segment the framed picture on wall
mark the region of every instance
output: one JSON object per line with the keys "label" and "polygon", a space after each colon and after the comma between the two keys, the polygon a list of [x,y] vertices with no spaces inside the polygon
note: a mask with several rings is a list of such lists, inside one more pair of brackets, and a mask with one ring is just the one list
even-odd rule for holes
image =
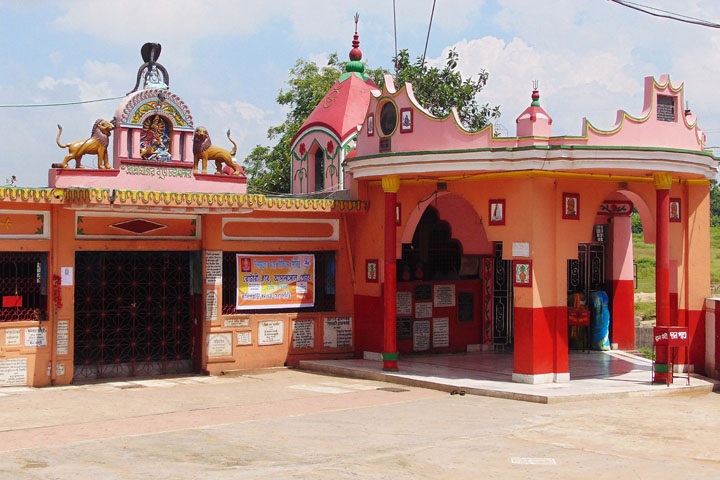
{"label": "framed picture on wall", "polygon": [[563,212],[562,219],[570,219],[579,220],[579,194],[575,193],[563,193]]}
{"label": "framed picture on wall", "polygon": [[404,108],[400,110],[400,133],[409,133],[413,131],[413,112],[412,108]]}
{"label": "framed picture on wall", "polygon": [[369,114],[367,117],[367,127],[366,125],[367,131],[367,136],[373,136],[374,134],[374,114]]}
{"label": "framed picture on wall", "polygon": [[513,260],[513,285],[519,287],[532,287],[532,261],[528,259],[529,260]]}
{"label": "framed picture on wall", "polygon": [[378,259],[367,259],[366,262],[366,282],[371,283],[378,283]]}
{"label": "framed picture on wall", "polygon": [[669,218],[670,222],[681,222],[681,198],[670,198],[669,211]]}
{"label": "framed picture on wall", "polygon": [[505,225],[505,199],[490,199],[489,202],[489,225]]}

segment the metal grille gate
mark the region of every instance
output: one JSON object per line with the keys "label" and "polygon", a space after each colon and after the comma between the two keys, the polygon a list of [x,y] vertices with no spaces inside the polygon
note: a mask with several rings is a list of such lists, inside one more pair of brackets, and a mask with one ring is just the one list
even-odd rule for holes
{"label": "metal grille gate", "polygon": [[190,252],[76,252],[76,267],[74,349],[75,379],[131,376],[150,376],[158,374],[188,372],[192,370],[191,286]]}
{"label": "metal grille gate", "polygon": [[502,242],[495,242],[493,297],[494,310],[493,327],[493,344],[502,346],[513,345],[513,304],[512,261],[502,259]]}
{"label": "metal grille gate", "polygon": [[590,303],[589,295],[591,291],[602,290],[606,290],[605,276],[606,250],[604,244],[598,243],[583,243],[578,245],[578,260],[572,259],[568,260],[567,277],[568,293],[582,293],[588,306]]}

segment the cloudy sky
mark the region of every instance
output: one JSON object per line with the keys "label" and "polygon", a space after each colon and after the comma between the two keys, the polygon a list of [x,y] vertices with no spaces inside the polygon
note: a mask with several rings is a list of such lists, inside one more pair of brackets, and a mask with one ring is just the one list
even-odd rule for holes
{"label": "cloudy sky", "polygon": [[[283,121],[284,111],[274,102],[297,58],[321,62],[333,51],[345,59],[351,47],[354,11],[360,12],[360,46],[369,65],[390,68],[394,52],[392,0],[367,0],[350,7],[331,0],[220,0],[88,1],[0,0],[0,141],[3,146],[0,161],[0,186],[12,174],[22,186],[47,186],[47,168],[64,157],[54,141],[58,122],[64,126],[63,141],[86,138],[96,117],[111,118],[118,101],[49,108],[6,108],[5,105],[83,101],[122,95],[132,88],[141,62],[140,47],[149,40],[163,44],[159,62],[169,70],[172,90],[189,106],[196,125],[205,125],[216,139],[229,127],[238,143],[240,160],[257,143],[267,144],[266,130]],[[637,116],[641,112],[643,77],[669,73],[673,82],[685,82],[686,99],[708,136],[708,147],[720,146],[720,97],[715,90],[720,73],[720,30],[651,17],[603,0],[437,0],[427,56],[439,65],[452,47],[460,53],[462,73],[470,76],[485,68],[490,74],[488,85],[481,94],[480,102],[501,106],[500,130],[515,135],[514,119],[529,103],[533,80],[539,80],[542,105],[554,119],[553,134],[579,135],[583,116],[600,128],[611,128],[618,108]],[[422,54],[433,0],[397,0],[398,48],[408,48],[413,58]],[[716,0],[637,0],[641,3],[720,23],[720,3]]]}

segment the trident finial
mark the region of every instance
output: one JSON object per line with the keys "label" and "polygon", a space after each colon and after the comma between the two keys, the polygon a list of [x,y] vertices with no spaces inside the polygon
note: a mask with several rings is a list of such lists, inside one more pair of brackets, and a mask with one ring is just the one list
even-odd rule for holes
{"label": "trident finial", "polygon": [[355,28],[355,34],[357,34],[357,27],[359,20],[359,14],[357,11],[354,16]]}
{"label": "trident finial", "polygon": [[538,90],[539,84],[538,80],[533,80],[533,90]]}

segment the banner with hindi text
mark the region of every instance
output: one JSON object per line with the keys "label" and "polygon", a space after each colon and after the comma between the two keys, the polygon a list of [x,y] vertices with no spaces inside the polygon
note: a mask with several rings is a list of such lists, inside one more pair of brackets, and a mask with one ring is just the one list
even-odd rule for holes
{"label": "banner with hindi text", "polygon": [[236,310],[287,308],[312,307],[315,299],[314,294],[314,254],[266,255],[249,255],[237,254],[237,293]]}

